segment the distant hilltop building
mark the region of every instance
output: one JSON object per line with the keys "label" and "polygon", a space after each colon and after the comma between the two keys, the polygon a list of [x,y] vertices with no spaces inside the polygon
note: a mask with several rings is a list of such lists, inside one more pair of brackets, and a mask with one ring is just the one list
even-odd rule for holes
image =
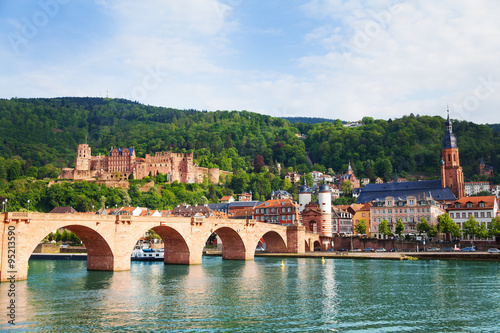
{"label": "distant hilltop building", "polygon": [[88,144],[79,144],[77,150],[77,155],[75,164],[75,168],[63,168],[61,172],[60,179],[88,180],[98,178],[99,180],[112,181],[119,181],[128,179],[133,175],[133,179],[141,179],[149,175],[154,177],[160,173],[166,175],[169,182],[177,181],[183,183],[202,183],[205,176],[210,182],[218,184],[220,179],[224,179],[230,172],[220,170],[216,168],[205,168],[195,165],[193,159],[193,153],[156,152],[154,155],[146,154],[144,158],[137,158],[135,152],[135,148],[112,148],[107,156],[100,155],[96,156],[91,156],[91,149]]}
{"label": "distant hilltop building", "polygon": [[493,178],[494,176],[494,171],[492,166],[485,164],[484,160],[485,159],[481,158],[480,167],[480,176],[486,175],[488,178]]}

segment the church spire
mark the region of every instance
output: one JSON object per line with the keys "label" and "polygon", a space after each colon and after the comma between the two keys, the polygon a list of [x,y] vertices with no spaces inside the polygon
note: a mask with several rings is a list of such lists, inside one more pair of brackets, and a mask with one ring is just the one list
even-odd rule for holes
{"label": "church spire", "polygon": [[447,113],[448,113],[446,123],[445,122],[446,127],[446,131],[445,135],[443,139],[443,149],[452,148],[458,148],[456,138],[452,130],[452,123],[450,119],[449,113],[449,109],[448,108]]}

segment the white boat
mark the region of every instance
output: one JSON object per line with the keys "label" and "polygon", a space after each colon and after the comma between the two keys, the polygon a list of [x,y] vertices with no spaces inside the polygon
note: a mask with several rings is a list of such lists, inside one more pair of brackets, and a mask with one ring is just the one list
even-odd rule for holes
{"label": "white boat", "polygon": [[164,259],[164,253],[163,249],[153,250],[155,249],[147,248],[135,248],[132,252],[131,256],[131,260],[134,261],[163,261]]}

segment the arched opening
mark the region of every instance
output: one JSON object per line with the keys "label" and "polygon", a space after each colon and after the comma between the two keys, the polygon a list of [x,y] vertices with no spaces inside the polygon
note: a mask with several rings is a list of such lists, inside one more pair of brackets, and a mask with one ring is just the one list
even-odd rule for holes
{"label": "arched opening", "polygon": [[238,232],[231,228],[227,227],[223,227],[214,231],[220,238],[222,242],[222,259],[233,259],[246,260],[246,250],[243,241]]}
{"label": "arched opening", "polygon": [[320,251],[321,249],[321,245],[319,241],[314,241],[314,251]]}
{"label": "arched opening", "polygon": [[[87,270],[97,270],[114,271],[114,255],[107,241],[96,231],[88,227],[79,225],[68,225],[56,228],[56,230],[64,228],[74,233],[82,242],[87,250]],[[45,236],[37,241],[39,242],[33,242],[32,247],[29,252],[31,255],[39,243],[48,235],[42,235]]]}
{"label": "arched opening", "polygon": [[187,243],[183,236],[176,230],[170,227],[166,226],[158,226],[151,229],[155,232],[160,236],[163,242],[164,246],[164,264],[190,264],[190,251]]}
{"label": "arched opening", "polygon": [[65,226],[65,228],[76,234],[81,240],[87,249],[87,270],[99,270],[114,271],[114,255],[108,243],[99,233],[92,229],[85,226],[75,225]]}
{"label": "arched opening", "polygon": [[281,236],[281,235],[274,231],[270,231],[265,234],[261,237],[265,240],[266,246],[266,251],[269,253],[285,253],[287,252],[287,248],[285,242]]}

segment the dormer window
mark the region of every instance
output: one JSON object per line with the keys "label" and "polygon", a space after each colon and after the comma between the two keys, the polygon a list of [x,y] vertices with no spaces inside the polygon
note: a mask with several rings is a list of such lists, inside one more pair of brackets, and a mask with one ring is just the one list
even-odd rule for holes
{"label": "dormer window", "polygon": [[480,208],[484,208],[485,206],[485,202],[479,202],[479,206]]}
{"label": "dormer window", "polygon": [[467,202],[466,207],[468,208],[472,208],[473,206],[472,202]]}
{"label": "dormer window", "polygon": [[455,208],[461,208],[461,204],[460,203],[456,203],[455,206]]}

